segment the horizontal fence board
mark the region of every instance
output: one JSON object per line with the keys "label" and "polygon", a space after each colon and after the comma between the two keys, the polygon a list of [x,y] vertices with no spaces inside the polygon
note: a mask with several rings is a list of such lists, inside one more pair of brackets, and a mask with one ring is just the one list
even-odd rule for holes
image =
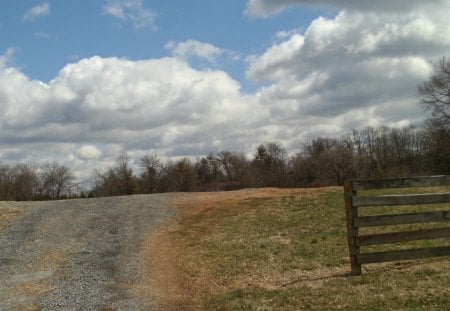
{"label": "horizontal fence board", "polygon": [[402,178],[384,179],[368,180],[361,180],[353,181],[353,189],[356,190],[385,189],[386,188],[399,188],[416,187],[420,187],[441,186],[450,185],[450,175],[443,175],[441,176],[432,176],[422,177]]}
{"label": "horizontal fence board", "polygon": [[407,224],[422,223],[433,222],[450,221],[450,211],[433,211],[435,212],[414,213],[391,215],[368,216],[364,217],[354,217],[354,225],[356,228],[367,227],[383,226],[396,225]]}
{"label": "horizontal fence board", "polygon": [[364,246],[384,244],[394,243],[427,239],[441,238],[450,237],[450,228],[437,228],[433,229],[426,229],[411,231],[397,232],[377,234],[358,236],[357,239],[357,246]]}
{"label": "horizontal fence board", "polygon": [[[433,228],[428,225],[428,228],[397,232],[382,232],[374,234],[359,235],[358,229],[365,227],[392,226],[410,224],[445,222],[450,221],[450,213],[448,209],[450,201],[450,191],[431,194],[418,191],[414,194],[396,195],[357,196],[360,190],[399,188],[450,186],[450,175],[435,176],[368,180],[357,180],[347,182],[344,190],[347,213],[348,237],[352,274],[357,275],[362,274],[361,265],[365,264],[427,258],[432,257],[450,256],[450,246],[446,243],[450,241],[450,227]],[[442,238],[447,246],[413,249],[397,250],[360,254],[360,246],[366,246],[395,243]],[[422,212],[409,213],[391,212],[392,208],[386,209],[386,213],[395,213],[369,216],[358,217],[358,209],[366,207],[373,207],[394,206],[411,205],[426,205],[430,205],[427,212],[423,207]],[[432,204],[448,204],[440,206],[448,210],[436,211]]]}
{"label": "horizontal fence board", "polygon": [[435,193],[431,194],[420,194],[398,195],[391,195],[369,196],[353,196],[353,205],[358,207],[377,206],[411,205],[430,204],[450,203],[450,193]]}
{"label": "horizontal fence board", "polygon": [[393,261],[402,260],[419,259],[433,257],[450,256],[450,245],[445,247],[439,247],[418,249],[402,250],[396,251],[384,252],[361,254],[357,259],[358,263],[360,264],[377,263]]}

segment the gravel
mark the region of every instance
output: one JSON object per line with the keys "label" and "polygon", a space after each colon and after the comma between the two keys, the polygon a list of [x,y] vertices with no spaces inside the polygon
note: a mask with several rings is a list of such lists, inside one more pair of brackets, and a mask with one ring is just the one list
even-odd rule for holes
{"label": "gravel", "polygon": [[143,195],[44,202],[36,202],[29,208],[30,203],[0,202],[0,207],[7,205],[8,209],[26,209],[25,213],[0,232],[0,310],[159,310],[151,292],[144,297],[135,293],[134,286],[142,281],[142,266],[145,259],[142,253],[143,245],[162,222],[176,216],[177,211],[173,204],[174,194],[157,194],[155,195]]}

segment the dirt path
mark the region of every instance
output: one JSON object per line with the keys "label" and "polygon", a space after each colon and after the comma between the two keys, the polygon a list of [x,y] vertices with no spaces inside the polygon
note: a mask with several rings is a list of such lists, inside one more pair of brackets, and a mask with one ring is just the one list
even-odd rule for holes
{"label": "dirt path", "polygon": [[153,233],[163,221],[173,218],[177,213],[173,200],[175,196],[170,194],[74,200],[50,202],[14,203],[0,202],[0,221],[4,215],[2,227],[0,225],[0,310],[160,310],[152,291],[151,277],[148,276],[148,257],[152,250],[148,245]]}

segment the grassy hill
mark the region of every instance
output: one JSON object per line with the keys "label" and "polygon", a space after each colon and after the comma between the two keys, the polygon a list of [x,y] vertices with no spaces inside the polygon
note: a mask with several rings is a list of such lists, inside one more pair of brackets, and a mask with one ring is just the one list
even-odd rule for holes
{"label": "grassy hill", "polygon": [[160,277],[161,287],[168,289],[162,299],[185,309],[224,310],[291,310],[312,309],[375,310],[398,309],[419,310],[444,309],[450,305],[450,261],[448,257],[417,261],[396,262],[363,266],[363,276],[349,276],[350,269],[346,239],[345,211],[342,188],[324,188],[320,189],[255,189],[230,192],[185,194],[178,197],[178,206],[184,211],[178,221],[165,228],[154,242],[161,251],[153,259],[153,263],[164,273],[171,271],[172,277]]}

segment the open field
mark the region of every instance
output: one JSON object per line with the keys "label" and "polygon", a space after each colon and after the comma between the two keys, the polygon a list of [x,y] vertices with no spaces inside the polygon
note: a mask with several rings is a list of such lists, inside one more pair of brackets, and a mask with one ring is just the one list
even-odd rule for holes
{"label": "open field", "polygon": [[[350,268],[346,237],[346,224],[342,187],[314,189],[249,189],[237,191],[208,193],[183,193],[44,202],[0,202],[0,310],[54,310],[60,307],[107,310],[270,310],[332,309],[353,310],[446,310],[450,304],[450,258],[444,258],[365,265],[362,276],[349,276]],[[431,241],[418,241],[414,246],[449,245],[449,239],[438,239]],[[405,207],[401,209],[416,211],[419,207]],[[438,210],[443,206],[432,206]]]}
{"label": "open field", "polygon": [[[172,271],[169,278],[161,277],[159,287],[165,289],[165,302],[184,310],[290,310],[309,309],[378,310],[397,309],[420,310],[445,310],[450,304],[450,261],[448,257],[416,261],[397,262],[363,266],[363,276],[349,276],[350,269],[346,239],[345,211],[342,188],[325,188],[321,189],[256,189],[231,192],[186,194],[178,197],[177,202],[183,216],[160,232],[154,242],[159,250],[157,259],[153,258],[155,267],[161,267],[160,271]],[[448,239],[432,243],[449,243]]]}

